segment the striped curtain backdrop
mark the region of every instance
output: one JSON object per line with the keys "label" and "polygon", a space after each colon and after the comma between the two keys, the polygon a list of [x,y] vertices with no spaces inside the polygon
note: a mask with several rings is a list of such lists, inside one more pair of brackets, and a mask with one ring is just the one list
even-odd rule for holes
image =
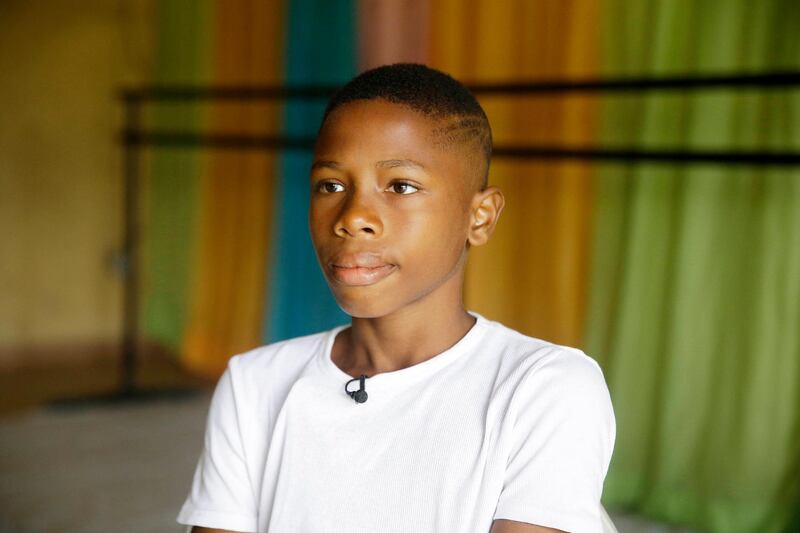
{"label": "striped curtain backdrop", "polygon": [[[800,263],[800,171],[790,167],[521,161],[497,159],[493,161],[489,181],[505,190],[508,204],[492,242],[471,252],[465,292],[468,307],[533,336],[581,347],[600,362],[609,384],[618,422],[617,445],[605,487],[604,505],[711,532],[788,532],[793,509],[800,508]],[[159,2],[159,53],[154,79],[159,84],[267,85],[278,84],[341,84],[363,69],[399,61],[422,62],[443,70],[468,83],[793,70],[800,69],[800,13],[786,1],[673,2],[606,0],[203,0]],[[309,152],[161,148],[148,151],[142,333],[174,350],[182,364],[194,373],[216,379],[231,355],[270,342],[326,329],[347,320],[330,295],[314,258],[307,226]],[[480,97],[492,124],[496,144],[703,150],[800,150],[800,89],[689,91]],[[148,117],[154,127],[248,134],[314,136],[325,102],[292,99],[283,103],[156,104]]]}

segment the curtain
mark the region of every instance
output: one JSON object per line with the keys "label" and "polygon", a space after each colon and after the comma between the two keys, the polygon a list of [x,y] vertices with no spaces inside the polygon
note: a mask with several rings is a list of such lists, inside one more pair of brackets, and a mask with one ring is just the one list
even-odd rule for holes
{"label": "curtain", "polygon": [[[592,201],[592,184],[588,164],[524,161],[493,160],[489,183],[499,186],[506,196],[506,207],[490,244],[470,250],[464,299],[469,307],[528,334],[568,345],[581,345],[585,310],[589,224]],[[598,3],[594,1],[569,1],[559,2],[512,0],[501,3],[485,0],[436,0],[431,3],[431,64],[466,82],[491,82],[592,77],[596,72],[598,58],[596,52]],[[580,94],[557,97],[486,97],[481,100],[492,125],[495,144],[588,145],[594,136],[594,99]]]}
{"label": "curtain", "polygon": [[[769,532],[785,527],[793,498],[797,502],[798,430],[800,395],[800,173],[795,169],[713,165],[604,165],[598,176],[587,346],[603,363],[616,411],[618,430],[617,443],[603,498],[606,504],[711,532]],[[604,33],[606,74],[623,75],[765,71],[799,67],[800,49],[796,31],[800,18],[785,2],[645,2],[634,5],[616,0],[605,2]],[[770,90],[707,90],[605,98],[600,137],[605,144],[684,149],[798,150],[798,91]]]}
{"label": "curtain", "polygon": [[358,46],[359,66],[362,71],[383,65],[402,62],[427,63],[429,59],[429,24],[430,0],[406,0],[402,2],[387,2],[383,0],[358,0]]}
{"label": "curtain", "polygon": [[[261,345],[261,325],[263,320],[266,260],[270,252],[271,210],[275,180],[275,156],[273,151],[245,149],[214,149],[207,152],[205,167],[198,177],[200,193],[194,260],[190,285],[188,322],[183,340],[184,365],[196,373],[216,378],[223,371],[230,356]],[[222,86],[276,85],[281,83],[282,35],[282,1],[239,0],[233,4],[226,2],[217,2],[215,14],[214,84]],[[209,125],[215,133],[262,135],[276,131],[279,103],[218,102],[210,106]]]}
{"label": "curtain", "polygon": [[[142,327],[144,335],[178,354],[187,318],[188,278],[191,267],[197,200],[197,176],[201,163],[200,151],[192,149],[154,148],[144,152],[149,172],[143,184],[143,227],[142,258]],[[212,20],[212,0],[200,0],[188,3],[178,0],[165,0],[157,5],[157,51],[154,76],[156,84],[192,85],[209,81],[208,54],[210,43],[207,30]],[[147,126],[164,129],[196,129],[204,123],[201,107],[191,104],[167,104],[148,106]]]}
{"label": "curtain", "polygon": [[[316,332],[345,322],[349,319],[338,307],[329,290],[318,265],[311,242],[307,219],[310,186],[308,181],[311,159],[309,152],[288,150],[280,155],[280,172],[273,206],[275,219],[273,238],[274,244],[270,270],[266,273],[269,287],[267,295],[271,312],[265,319],[263,333],[265,343]],[[285,70],[286,82],[290,85],[313,84],[343,84],[355,74],[356,65],[355,46],[355,8],[351,0],[295,0],[288,4]],[[283,117],[283,134],[293,137],[315,137],[324,107],[325,101],[289,100],[286,105]]]}

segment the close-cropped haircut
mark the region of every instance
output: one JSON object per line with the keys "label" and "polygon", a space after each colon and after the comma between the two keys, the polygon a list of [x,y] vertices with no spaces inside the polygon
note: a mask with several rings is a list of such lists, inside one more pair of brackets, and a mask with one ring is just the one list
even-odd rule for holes
{"label": "close-cropped haircut", "polygon": [[333,111],[348,103],[361,100],[381,99],[408,107],[442,123],[442,127],[436,128],[435,133],[445,144],[459,143],[463,144],[474,143],[484,156],[485,164],[482,180],[482,188],[486,186],[492,150],[492,135],[488,119],[483,109],[471,92],[462,84],[447,74],[421,64],[399,63],[377,67],[362,73],[343,86],[330,100],[322,118],[320,129]]}

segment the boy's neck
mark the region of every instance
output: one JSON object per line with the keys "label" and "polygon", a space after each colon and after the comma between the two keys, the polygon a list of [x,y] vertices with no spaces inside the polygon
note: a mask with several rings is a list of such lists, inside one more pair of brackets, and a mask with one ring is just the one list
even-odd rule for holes
{"label": "boy's neck", "polygon": [[351,327],[344,330],[338,335],[333,348],[332,359],[341,369],[352,376],[363,374],[370,376],[385,372],[391,372],[415,365],[431,358],[453,346],[469,331],[476,321],[459,302],[458,306],[434,310],[424,305],[418,308],[411,307],[381,318],[353,318]]}

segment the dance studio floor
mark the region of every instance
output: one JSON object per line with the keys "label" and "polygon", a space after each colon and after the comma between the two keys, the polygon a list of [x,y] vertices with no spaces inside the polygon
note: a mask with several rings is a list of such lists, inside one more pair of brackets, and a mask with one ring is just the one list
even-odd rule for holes
{"label": "dance studio floor", "polygon": [[0,532],[28,533],[41,532],[181,532],[174,519],[189,486],[191,474],[200,451],[207,396],[194,399],[158,404],[81,409],[40,410],[4,419],[0,425]]}

